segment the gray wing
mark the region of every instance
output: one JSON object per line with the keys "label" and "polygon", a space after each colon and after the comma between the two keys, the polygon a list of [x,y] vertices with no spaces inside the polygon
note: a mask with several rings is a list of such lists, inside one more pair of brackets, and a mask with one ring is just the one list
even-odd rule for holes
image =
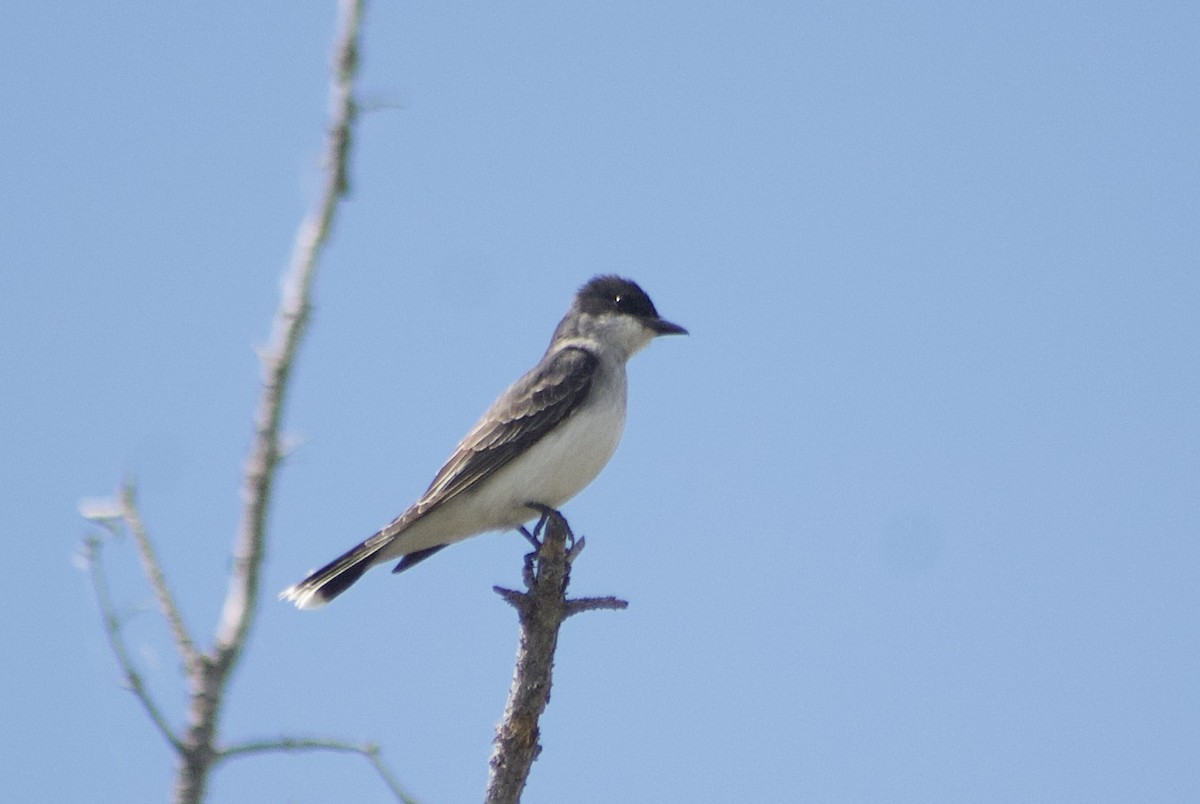
{"label": "gray wing", "polygon": [[506,391],[458,446],[455,452],[438,473],[421,499],[380,533],[391,535],[395,534],[440,505],[469,490],[507,465],[574,412],[587,397],[599,365],[599,359],[588,350],[569,346],[531,370]]}
{"label": "gray wing", "polygon": [[[599,358],[579,347],[568,347],[534,368],[505,392],[459,445],[450,460],[443,466],[421,499],[386,527],[283,593],[303,608],[328,602],[354,583],[374,562],[375,556],[408,526],[442,504],[467,491],[508,464],[574,412],[586,400],[599,365]],[[443,544],[406,554],[394,571],[401,571],[439,551]]]}

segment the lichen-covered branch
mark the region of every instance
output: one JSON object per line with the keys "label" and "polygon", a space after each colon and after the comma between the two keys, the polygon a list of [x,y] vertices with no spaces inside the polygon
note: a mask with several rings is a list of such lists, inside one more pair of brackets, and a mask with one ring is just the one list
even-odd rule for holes
{"label": "lichen-covered branch", "polygon": [[502,722],[498,727],[490,764],[491,771],[485,799],[488,804],[514,804],[519,801],[533,762],[541,751],[538,722],[550,698],[554,657],[561,623],[569,616],[587,609],[625,609],[628,603],[613,597],[567,600],[566,594],[572,562],[584,545],[582,538],[576,543],[565,520],[558,512],[547,509],[544,513],[545,534],[538,551],[526,555],[524,576],[527,593],[496,587],[495,591],[518,610],[520,633],[515,672]]}

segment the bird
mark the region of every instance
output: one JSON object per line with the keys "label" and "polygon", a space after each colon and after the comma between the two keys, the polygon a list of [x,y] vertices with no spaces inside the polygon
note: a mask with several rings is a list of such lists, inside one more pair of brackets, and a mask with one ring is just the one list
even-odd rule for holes
{"label": "bird", "polygon": [[621,438],[626,417],[626,361],[660,335],[689,334],[685,328],[662,318],[647,294],[632,280],[614,275],[598,275],[579,288],[540,361],[499,396],[457,446],[420,498],[381,530],[279,594],[302,610],[319,608],[350,588],[370,567],[399,560],[392,572],[402,572],[449,545],[485,532],[518,529],[547,510],[556,510],[589,485],[609,462]]}

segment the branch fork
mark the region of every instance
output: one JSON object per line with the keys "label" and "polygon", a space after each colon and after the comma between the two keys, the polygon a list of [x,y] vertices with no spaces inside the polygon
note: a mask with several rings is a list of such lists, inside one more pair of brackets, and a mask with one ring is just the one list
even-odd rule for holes
{"label": "branch fork", "polygon": [[497,586],[493,590],[517,610],[520,628],[516,667],[503,720],[498,727],[490,762],[491,772],[485,800],[488,804],[514,804],[519,801],[533,762],[540,753],[538,721],[550,698],[553,661],[560,628],[565,619],[580,612],[601,609],[619,610],[627,608],[628,602],[612,597],[566,598],[572,564],[586,544],[582,537],[576,539],[567,522],[558,511],[545,506],[530,505],[543,515],[532,533],[521,530],[537,549],[525,556],[523,574],[526,591],[522,592]]}
{"label": "branch fork", "polygon": [[289,445],[281,435],[281,423],[291,375],[311,309],[311,291],[320,255],[333,227],[336,212],[349,187],[349,160],[357,108],[354,93],[364,0],[340,0],[340,30],[333,60],[330,124],[323,157],[324,183],[319,200],[297,232],[290,265],[284,276],[268,344],[260,350],[263,374],[254,424],[254,437],[243,475],[243,507],[223,609],[211,648],[199,648],[185,623],[141,517],[132,483],[123,484],[116,502],[84,511],[84,516],[113,536],[127,530],[136,543],[142,568],[170,630],[186,676],[189,702],[186,727],[174,728],[143,681],[128,650],[100,558],[103,539],[93,535],[84,542],[83,556],[101,612],[106,635],[126,683],[179,760],[172,799],[178,804],[197,804],[203,800],[212,770],[223,760],[256,753],[319,750],[358,753],[370,762],[399,801],[410,801],[382,762],[378,747],[328,739],[279,738],[224,746],[219,741],[218,719],[231,676],[243,651],[257,612],[269,506],[279,464]]}

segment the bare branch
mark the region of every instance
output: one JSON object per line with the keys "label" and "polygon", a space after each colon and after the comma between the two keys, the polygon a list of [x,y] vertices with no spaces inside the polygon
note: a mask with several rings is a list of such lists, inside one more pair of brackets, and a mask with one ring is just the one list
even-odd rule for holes
{"label": "bare branch", "polygon": [[219,664],[234,665],[253,621],[258,595],[259,569],[263,557],[268,506],[281,450],[279,434],[287,388],[297,349],[306,329],[311,307],[310,296],[318,259],[329,236],[341,198],[349,191],[348,168],[353,126],[357,113],[352,87],[359,64],[359,40],[363,0],[341,0],[341,30],[333,59],[334,75],[331,90],[331,122],[324,152],[325,183],[319,201],[297,232],[291,264],[283,280],[282,295],[274,320],[269,343],[263,353],[264,372],[263,385],[255,420],[255,437],[246,466],[243,487],[244,510],[234,553],[234,569],[215,643]]}
{"label": "bare branch", "polygon": [[523,611],[525,609],[528,596],[524,593],[498,586],[493,586],[493,591],[499,595],[507,602],[519,611]]}
{"label": "bare branch", "polygon": [[270,497],[279,465],[289,447],[281,437],[280,430],[290,377],[311,309],[310,297],[318,260],[331,232],[340,200],[348,193],[348,165],[357,108],[353,93],[364,0],[341,0],[339,16],[341,28],[334,53],[330,127],[324,153],[325,184],[320,198],[297,232],[290,266],[284,277],[268,344],[259,352],[263,367],[262,387],[255,416],[255,435],[245,467],[242,517],[235,545],[229,585],[212,649],[199,652],[186,626],[141,517],[132,483],[123,485],[117,501],[88,501],[81,504],[81,514],[114,536],[127,528],[136,542],[142,567],[172,632],[186,672],[190,699],[187,731],[182,737],[175,733],[147,689],[128,652],[100,559],[101,540],[93,536],[84,543],[84,554],[109,641],[127,684],[180,759],[173,799],[181,804],[197,804],[203,799],[211,769],[224,760],[266,752],[326,751],[358,754],[367,759],[396,798],[406,804],[414,804],[385,763],[378,746],[338,740],[285,738],[245,742],[218,749],[217,723],[228,681],[249,636],[257,606]]}
{"label": "bare branch", "polygon": [[190,696],[189,721],[173,798],[180,804],[197,804],[202,800],[211,768],[219,757],[216,747],[218,717],[229,678],[243,650],[257,610],[269,504],[282,451],[280,430],[291,371],[309,318],[311,291],[319,258],[332,229],[339,203],[348,190],[348,164],[356,111],[352,88],[357,71],[363,0],[342,0],[339,11],[340,31],[333,58],[330,123],[324,154],[325,183],[319,200],[297,233],[290,265],[283,279],[280,301],[273,320],[269,341],[262,353],[263,372],[262,387],[255,415],[255,434],[246,463],[242,490],[243,510],[234,549],[229,585],[211,652],[201,655],[189,676]]}
{"label": "bare branch", "polygon": [[592,597],[567,600],[565,616],[569,617],[586,611],[597,610],[623,610],[628,608],[628,601],[611,596]]}
{"label": "bare branch", "polygon": [[198,659],[193,641],[183,621],[180,611],[167,582],[137,507],[135,491],[132,481],[128,481],[121,487],[119,500],[121,516],[136,542],[144,572],[158,600],[160,610],[167,621],[174,637],[183,665],[190,675]]}
{"label": "bare branch", "polygon": [[135,668],[121,633],[121,622],[115,610],[101,561],[102,540],[93,536],[85,541],[83,554],[104,624],[106,636],[123,675],[127,687],[132,691],[164,738],[177,752],[183,752],[183,745],[146,687],[139,672]]}
{"label": "bare branch", "polygon": [[[538,722],[550,698],[553,662],[560,628],[567,616],[587,610],[605,608],[624,608],[629,604],[613,597],[567,600],[566,595],[572,562],[582,548],[583,540],[575,541],[568,525],[559,512],[546,509],[545,535],[537,552],[526,556],[523,575],[528,592],[523,593],[499,587],[493,589],[519,612],[520,632],[515,671],[503,719],[498,727],[490,763],[491,771],[485,799],[488,804],[515,804],[519,801],[533,762],[540,753]],[[574,543],[570,550],[566,546],[568,538]]]}
{"label": "bare branch", "polygon": [[396,799],[407,804],[416,804],[416,801],[405,792],[382,758],[379,746],[373,743],[358,744],[347,741],[319,738],[315,739],[282,737],[274,740],[263,740],[240,743],[222,749],[218,754],[218,759],[223,760],[260,753],[276,752],[326,751],[342,753],[353,753],[364,757],[370,762]]}

